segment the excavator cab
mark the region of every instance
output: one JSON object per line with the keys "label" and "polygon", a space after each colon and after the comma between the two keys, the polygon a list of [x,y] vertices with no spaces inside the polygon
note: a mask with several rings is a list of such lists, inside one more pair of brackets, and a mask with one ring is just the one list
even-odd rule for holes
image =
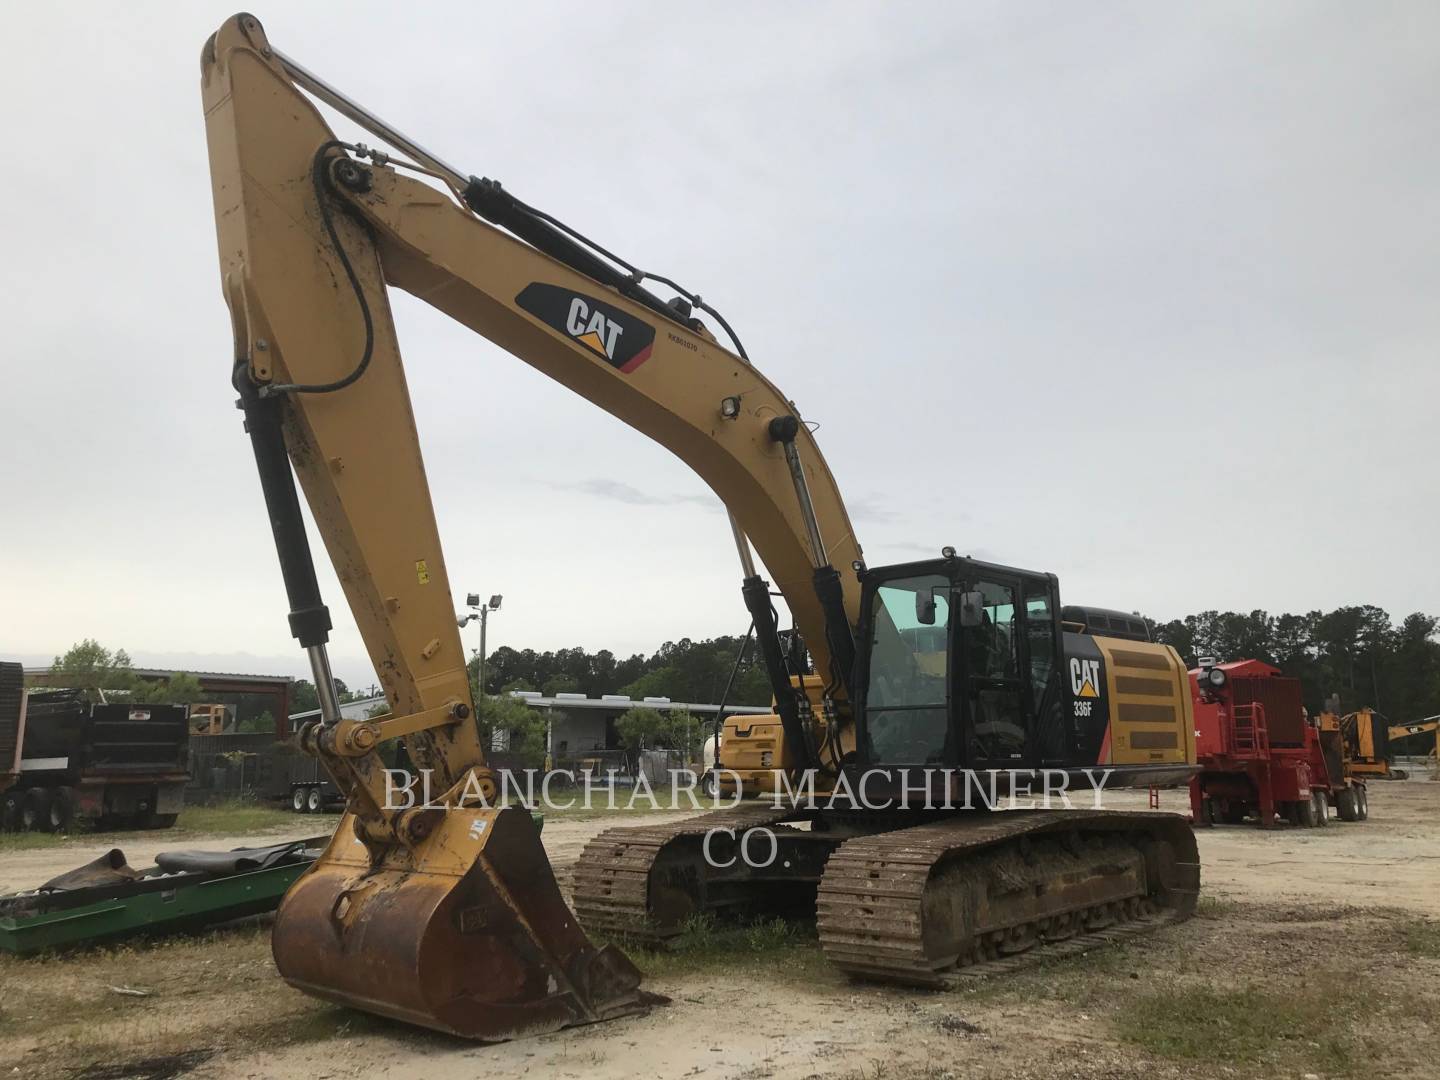
{"label": "excavator cab", "polygon": [[[1053,769],[1076,775],[1101,763],[1139,768],[1153,781],[1155,767],[1171,764],[1184,771],[1192,758],[1186,675],[1173,651],[1164,646],[1071,632],[1063,626],[1057,578],[1052,574],[952,557],[862,570],[861,618],[856,640],[856,753],[847,767],[857,776],[871,770],[992,770],[1005,772]],[[1141,683],[1130,677],[1131,668],[1139,668]]]}
{"label": "excavator cab", "polygon": [[903,768],[1030,768],[1042,758],[1040,715],[1055,705],[1055,658],[1059,650],[1054,577],[966,560],[937,560],[866,571],[864,583],[857,678],[861,765]]}

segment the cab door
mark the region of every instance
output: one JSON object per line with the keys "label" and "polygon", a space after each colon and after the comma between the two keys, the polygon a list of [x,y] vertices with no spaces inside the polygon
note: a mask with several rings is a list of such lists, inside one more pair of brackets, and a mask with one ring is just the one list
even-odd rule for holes
{"label": "cab door", "polygon": [[1023,670],[1027,673],[1029,682],[1028,726],[1030,735],[1029,750],[1040,767],[1063,767],[1069,764],[1067,752],[1067,699],[1065,691],[1058,583],[1053,575],[1035,575],[1021,579],[1024,598],[1022,616],[1024,623],[1023,647],[1024,653]]}
{"label": "cab door", "polygon": [[955,685],[959,704],[963,767],[974,769],[1020,769],[1032,767],[1036,759],[1030,721],[1031,676],[1025,639],[1024,596],[1021,579],[997,574],[981,576],[962,582],[956,596],[958,617],[951,621],[954,628]]}

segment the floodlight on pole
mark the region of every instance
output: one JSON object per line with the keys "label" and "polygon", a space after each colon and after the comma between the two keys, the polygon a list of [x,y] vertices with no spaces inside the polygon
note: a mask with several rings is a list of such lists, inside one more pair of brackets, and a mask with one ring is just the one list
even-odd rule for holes
{"label": "floodlight on pole", "polygon": [[459,617],[458,625],[462,628],[472,621],[478,618],[480,622],[480,637],[477,669],[477,696],[476,709],[478,718],[480,701],[485,695],[484,683],[485,675],[487,623],[489,613],[500,609],[504,597],[500,594],[492,594],[483,605],[479,593],[471,592],[466,595],[466,604],[473,610],[469,614]]}

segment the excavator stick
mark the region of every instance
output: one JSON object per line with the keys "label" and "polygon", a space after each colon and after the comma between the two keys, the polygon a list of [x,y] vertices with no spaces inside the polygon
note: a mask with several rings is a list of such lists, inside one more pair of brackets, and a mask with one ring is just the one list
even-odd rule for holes
{"label": "excavator stick", "polygon": [[593,947],[564,902],[528,812],[512,809],[450,812],[412,858],[402,849],[373,869],[363,844],[348,829],[339,829],[323,857],[288,891],[275,921],[272,943],[277,968],[289,984],[321,998],[468,1038],[499,1041],[622,1016],[642,1009],[639,973],[619,949]]}
{"label": "excavator stick", "polygon": [[[318,758],[347,799],[347,812],[328,848],[285,897],[273,928],[273,950],[279,971],[292,985],[322,998],[469,1038],[498,1040],[641,1012],[640,974],[621,952],[593,946],[563,900],[529,813],[495,807],[496,775],[486,767],[467,669],[385,285],[384,261],[371,228],[335,206],[322,176],[340,144],[250,15],[227,20],[202,52],[202,82],[224,295],[231,312],[235,349],[225,364],[243,408],[290,605],[290,629],[310,658],[323,719],[300,730],[301,747]],[[326,650],[331,621],[318,587],[295,481],[297,477],[390,705],[389,715],[358,720],[341,716]],[[436,805],[394,806],[381,749],[402,739],[409,762],[446,793]]]}

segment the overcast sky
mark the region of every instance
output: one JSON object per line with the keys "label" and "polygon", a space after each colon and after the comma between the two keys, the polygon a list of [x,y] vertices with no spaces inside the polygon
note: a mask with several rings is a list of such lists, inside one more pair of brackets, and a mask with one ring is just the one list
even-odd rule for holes
{"label": "overcast sky", "polygon": [[[1440,613],[1434,541],[1440,282],[1440,9],[1432,4],[558,4],[417,6],[349,1],[258,8],[273,42],[452,162],[493,178],[639,263],[672,275],[716,304],[818,432],[872,565],[935,554],[941,546],[1060,574],[1063,598],[1172,617],[1207,608],[1305,610],[1358,602]],[[87,635],[147,663],[303,675],[252,463],[228,385],[231,333],[219,286],[199,84],[199,49],[234,3],[11,6],[0,93],[6,104],[3,218],[4,378],[0,399],[0,655],[40,663]],[[504,594],[489,645],[651,651],[665,640],[745,631],[738,567],[723,515],[703,484],[663,449],[429,308],[397,292],[395,311],[454,589]],[[321,584],[336,616],[334,667],[353,686],[372,674],[328,565]]]}

